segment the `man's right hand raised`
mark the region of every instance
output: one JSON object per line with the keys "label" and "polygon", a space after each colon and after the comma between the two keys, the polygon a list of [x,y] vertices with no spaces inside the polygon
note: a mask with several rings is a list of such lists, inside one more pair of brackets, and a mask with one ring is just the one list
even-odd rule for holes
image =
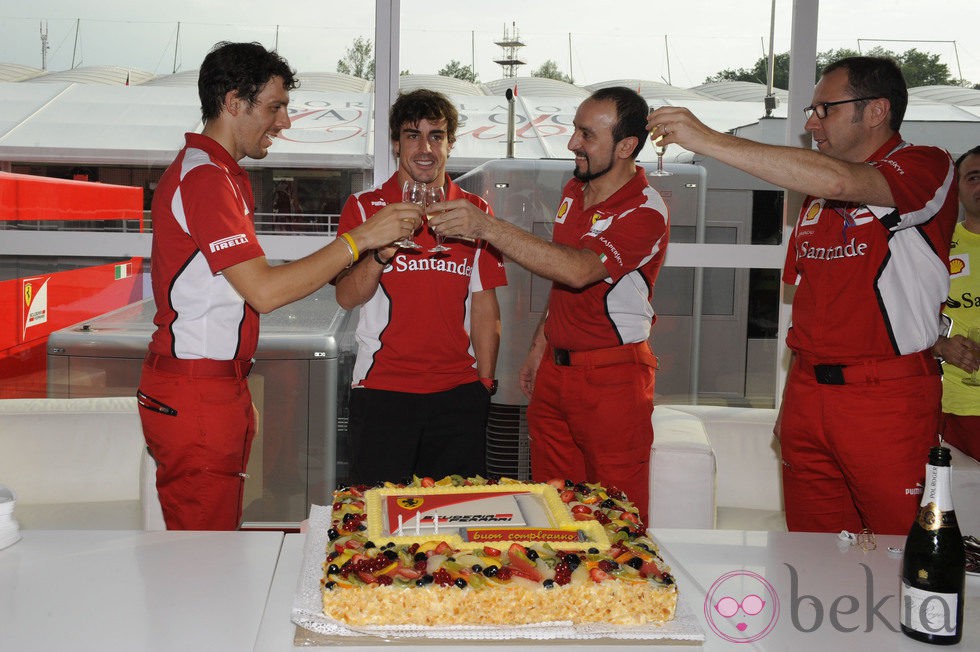
{"label": "man's right hand raised", "polygon": [[362,224],[350,230],[351,236],[355,238],[359,248],[364,251],[382,248],[415,232],[422,223],[423,211],[418,205],[410,203],[394,203],[386,206]]}

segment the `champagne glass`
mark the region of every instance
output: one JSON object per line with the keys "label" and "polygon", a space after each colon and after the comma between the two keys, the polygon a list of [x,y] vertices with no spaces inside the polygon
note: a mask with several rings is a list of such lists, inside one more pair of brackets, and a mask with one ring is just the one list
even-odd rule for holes
{"label": "champagne glass", "polygon": [[[441,186],[426,187],[425,196],[425,201],[427,209],[437,203],[444,202],[446,198],[444,188]],[[444,237],[433,230],[433,234],[437,245],[427,250],[432,253],[437,253],[450,251],[450,247],[444,245]]]}
{"label": "champagne glass", "polygon": [[663,159],[667,149],[667,144],[663,142],[663,136],[659,136],[653,143],[657,150],[657,169],[647,174],[654,176],[669,176],[672,174],[664,169]]}
{"label": "champagne glass", "polygon": [[[404,183],[403,188],[402,200],[406,203],[413,203],[419,206],[424,210],[425,206],[425,197],[426,187],[424,183],[409,179]],[[416,243],[412,238],[412,234],[392,243],[401,248],[416,249],[421,249],[421,246]]]}
{"label": "champagne glass", "polygon": [[[663,158],[666,152],[668,145],[663,142],[664,136],[662,133],[659,137],[653,139],[653,144],[657,150],[657,168],[654,172],[647,173],[652,176],[670,176],[672,173],[665,171],[663,165]],[[654,130],[658,129],[661,125],[655,125]]]}
{"label": "champagne glass", "polygon": [[[968,338],[976,344],[980,344],[980,327],[971,327],[968,332]],[[962,382],[967,385],[974,386],[980,386],[980,380],[978,380],[976,370],[971,375],[962,379]]]}

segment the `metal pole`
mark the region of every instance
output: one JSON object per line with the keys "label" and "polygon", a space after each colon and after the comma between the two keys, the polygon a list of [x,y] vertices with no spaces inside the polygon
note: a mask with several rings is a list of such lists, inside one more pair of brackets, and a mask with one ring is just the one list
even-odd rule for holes
{"label": "metal pole", "polygon": [[47,70],[47,52],[49,48],[48,43],[48,38],[47,21],[41,21],[39,30],[40,32],[42,62],[42,70]]}
{"label": "metal pole", "polygon": [[508,121],[507,134],[506,159],[514,158],[515,122],[515,108],[516,100],[512,88],[507,88],[505,95],[508,102]]}
{"label": "metal pole", "polygon": [[76,20],[76,30],[73,47],[73,55],[71,67],[72,70],[76,67],[76,56],[78,39],[80,27],[80,18]]}
{"label": "metal pole", "polygon": [[394,102],[398,93],[399,83],[399,41],[400,19],[400,0],[376,0],[375,41],[376,71],[375,75],[373,149],[374,156],[373,181],[368,186],[379,184],[391,176],[395,169],[387,117],[389,108]]}
{"label": "metal pole", "polygon": [[570,31],[568,34],[569,62],[569,78],[574,81],[572,50],[572,35]]}
{"label": "metal pole", "polygon": [[958,78],[961,84],[963,81],[963,77],[959,59],[957,45],[955,39],[953,42],[954,54],[956,61]]}
{"label": "metal pole", "polygon": [[767,91],[765,103],[765,107],[766,117],[770,117],[775,106],[775,102],[773,97],[774,77],[775,72],[774,63],[774,36],[775,26],[776,0],[772,0],[771,5],[770,35],[767,71]]}
{"label": "metal pole", "polygon": [[175,51],[174,56],[172,73],[177,73],[177,63],[179,48],[179,42],[180,26],[181,24],[178,20],[177,27],[176,37],[175,44]]}
{"label": "metal pole", "polygon": [[[700,404],[700,367],[702,343],[703,301],[704,285],[704,266],[695,266],[694,271],[693,283],[692,322],[691,332],[692,342],[690,360],[690,383],[689,388],[691,404],[696,405]],[[707,173],[703,167],[698,167],[698,199],[696,220],[695,243],[704,244],[706,237]]]}
{"label": "metal pole", "polygon": [[[785,145],[806,148],[811,148],[812,138],[805,132],[803,112],[796,108],[808,105],[812,99],[814,70],[816,63],[816,32],[811,26],[818,24],[819,0],[793,0],[792,6],[789,89]],[[802,193],[784,191],[783,213],[783,244],[787,242],[803,200]],[[786,284],[780,284],[780,294],[778,336],[779,343],[785,342],[791,318],[791,298],[795,288]],[[779,408],[782,398],[782,391],[788,372],[787,366],[789,359],[788,350],[781,346],[782,355],[777,355],[775,362],[776,384],[775,407]]]}

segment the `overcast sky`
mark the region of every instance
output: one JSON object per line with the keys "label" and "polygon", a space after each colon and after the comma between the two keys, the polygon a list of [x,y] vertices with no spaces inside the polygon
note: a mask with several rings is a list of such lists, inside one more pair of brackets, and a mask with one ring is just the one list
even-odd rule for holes
{"label": "overcast sky", "polygon": [[[524,44],[519,56],[529,63],[518,71],[526,75],[549,58],[581,85],[615,79],[668,80],[680,87],[694,87],[722,68],[751,67],[768,46],[771,0],[683,0],[668,3],[655,0],[493,0],[460,0],[444,3],[402,0],[401,69],[416,73],[434,73],[452,58],[474,66],[481,82],[503,77],[496,60],[502,51],[493,44],[514,21]],[[75,66],[114,65],[161,74],[197,68],[208,48],[217,40],[258,40],[270,47],[277,47],[300,72],[332,71],[355,36],[373,37],[374,3],[369,0],[292,0],[282,3],[254,0],[87,0],[0,0],[0,62],[41,67],[40,21],[47,20],[49,71],[64,70]],[[964,78],[980,84],[980,0],[821,0],[817,50],[856,48],[880,45],[899,52],[912,47],[940,55],[955,77],[958,64]],[[777,54],[789,48],[791,1],[777,0],[775,42]],[[887,43],[877,39],[905,39]]]}

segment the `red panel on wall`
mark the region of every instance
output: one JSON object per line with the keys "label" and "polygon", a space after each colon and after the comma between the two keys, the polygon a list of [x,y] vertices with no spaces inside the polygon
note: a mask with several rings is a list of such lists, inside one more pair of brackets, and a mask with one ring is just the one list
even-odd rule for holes
{"label": "red panel on wall", "polygon": [[0,173],[0,221],[27,220],[142,220],[143,208],[143,192],[142,188],[90,182],[58,179],[18,174]]}
{"label": "red panel on wall", "polygon": [[[46,392],[46,343],[50,333],[142,299],[142,258],[136,257],[113,263],[10,280],[0,281],[0,398],[44,396]],[[142,231],[142,188],[14,174],[0,173],[0,221],[71,221],[78,220],[101,221],[138,220]]]}
{"label": "red panel on wall", "polygon": [[36,380],[43,395],[46,379],[43,372],[38,376],[37,346],[43,354],[49,333],[141,300],[143,296],[141,272],[143,258],[138,257],[120,262],[8,281],[0,282],[0,384],[28,387],[25,396],[33,395],[35,382],[24,378],[28,376]]}

